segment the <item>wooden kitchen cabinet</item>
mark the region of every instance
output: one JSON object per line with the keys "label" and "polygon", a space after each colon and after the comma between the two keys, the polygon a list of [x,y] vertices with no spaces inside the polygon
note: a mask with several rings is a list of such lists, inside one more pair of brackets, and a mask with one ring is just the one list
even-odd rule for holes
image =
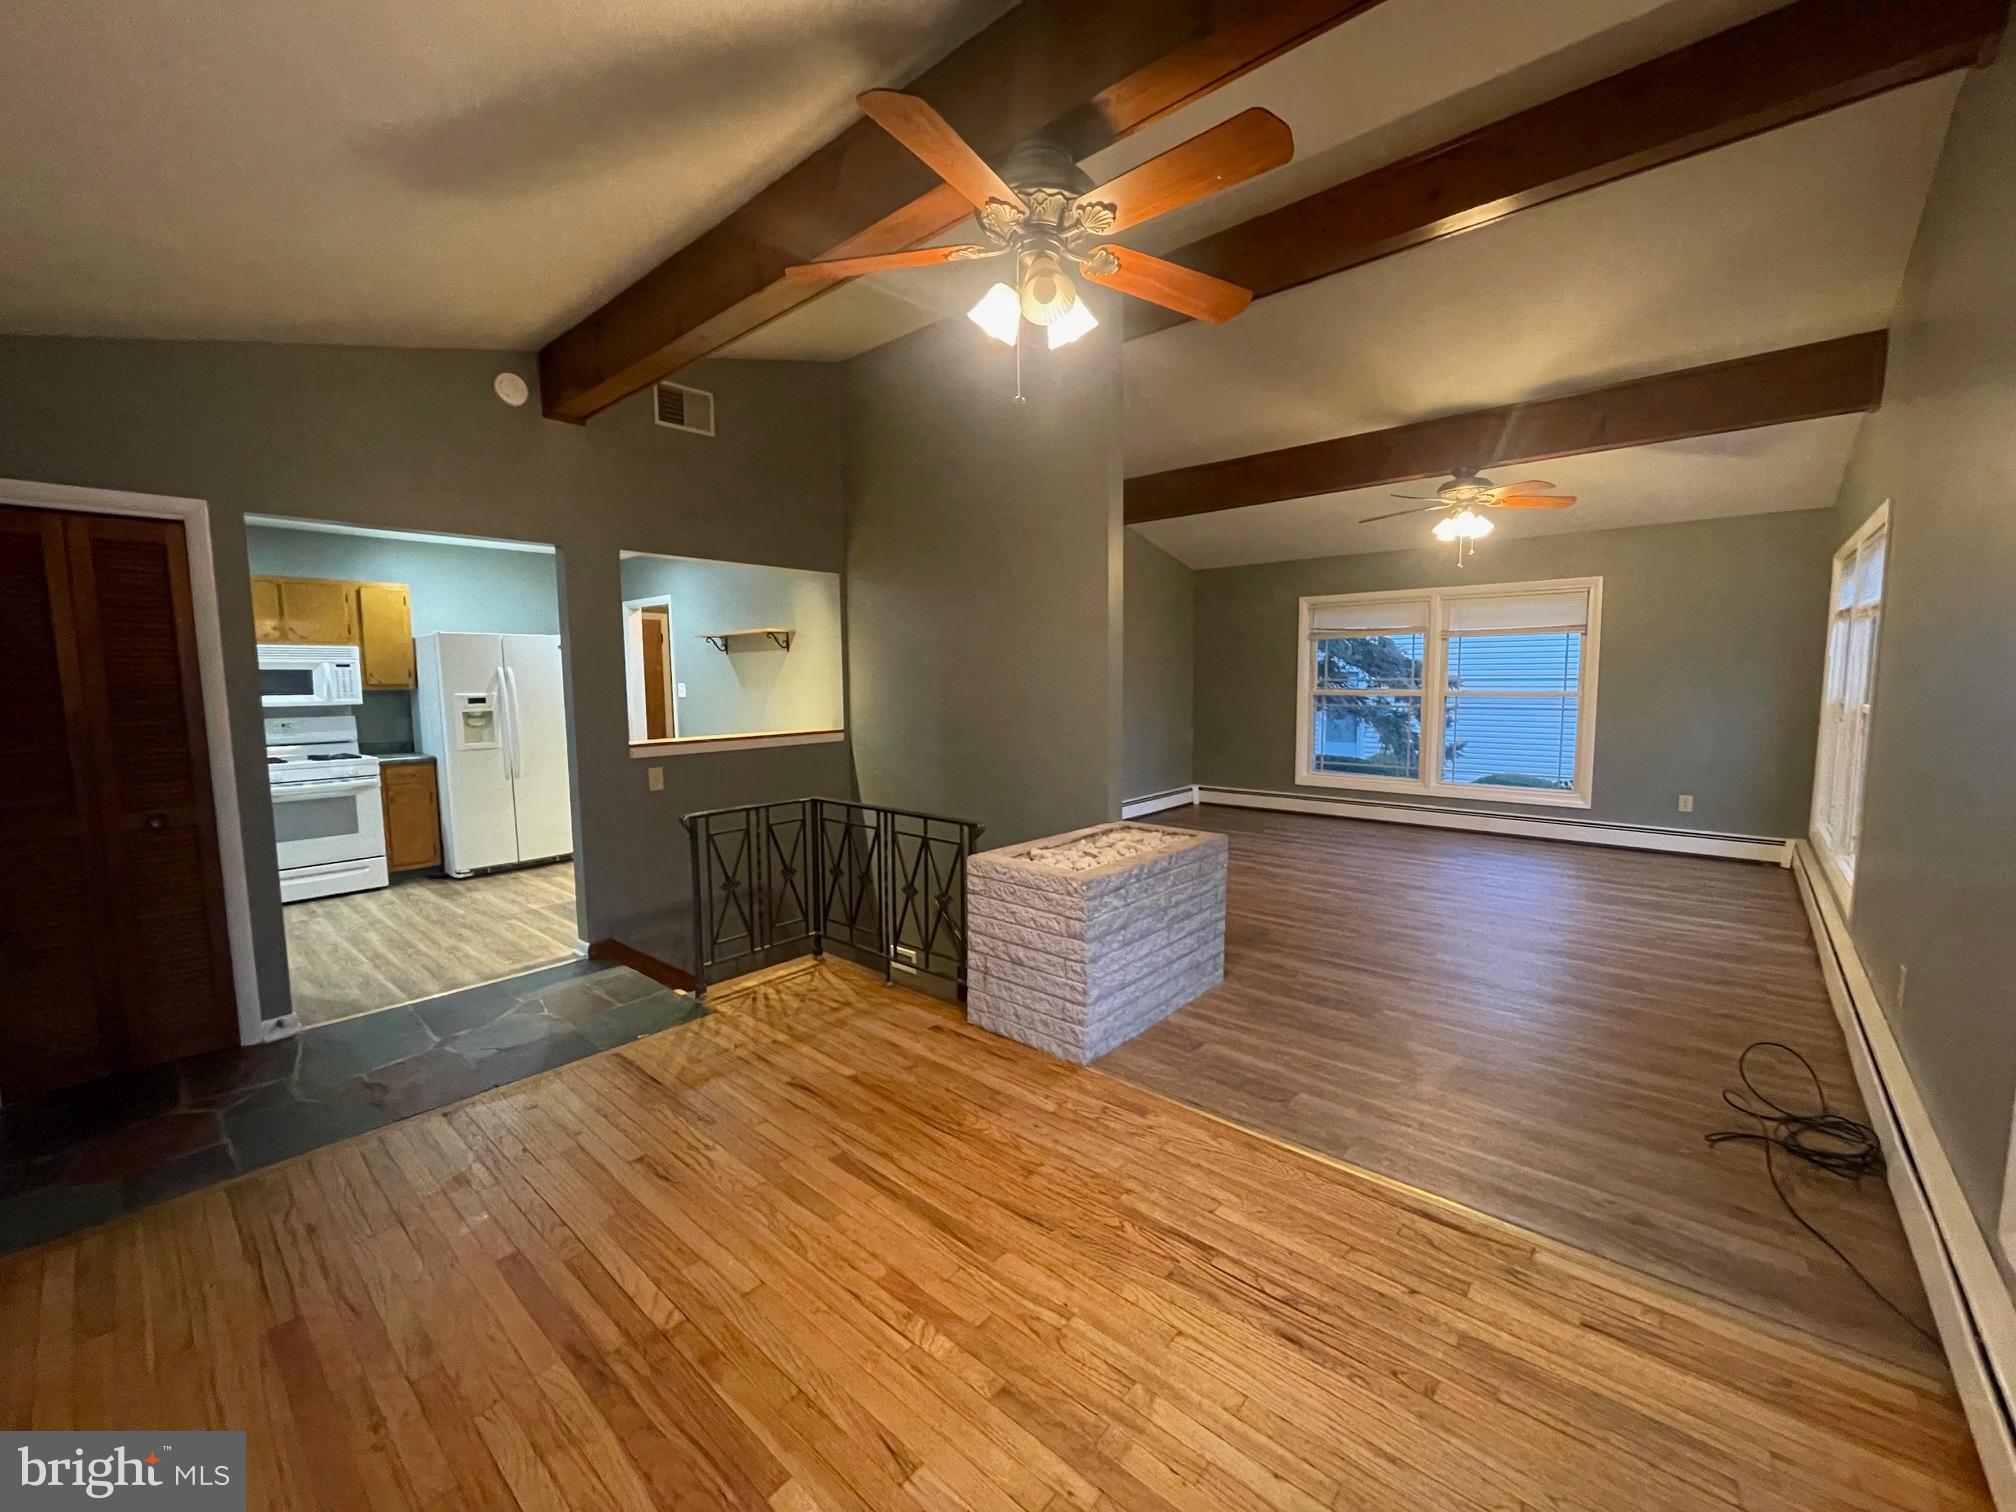
{"label": "wooden kitchen cabinet", "polygon": [[416,685],[409,590],[405,584],[255,575],[251,580],[256,639],[262,643],[359,646],[361,655],[363,685],[367,690],[410,689]]}
{"label": "wooden kitchen cabinet", "polygon": [[281,578],[274,580],[278,592],[281,639],[290,643],[319,645],[346,645],[356,643],[356,599],[353,584],[332,580]]}
{"label": "wooden kitchen cabinet", "polygon": [[404,584],[360,583],[355,585],[363,683],[368,690],[414,688],[416,667],[408,590]]}
{"label": "wooden kitchen cabinet", "polygon": [[285,617],[281,599],[279,580],[275,578],[254,576],[251,581],[253,610],[255,625],[255,639],[262,644],[276,643],[285,639],[284,630]]}
{"label": "wooden kitchen cabinet", "polygon": [[396,872],[440,865],[442,855],[436,765],[432,758],[384,763],[380,769],[381,791],[388,871]]}

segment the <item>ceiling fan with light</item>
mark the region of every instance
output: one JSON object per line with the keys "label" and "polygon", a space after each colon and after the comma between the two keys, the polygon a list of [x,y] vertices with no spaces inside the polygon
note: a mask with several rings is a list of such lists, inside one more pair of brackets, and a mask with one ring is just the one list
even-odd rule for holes
{"label": "ceiling fan with light", "polygon": [[1432,495],[1395,494],[1396,498],[1432,500],[1421,506],[1360,519],[1361,525],[1423,513],[1445,512],[1432,531],[1439,540],[1457,542],[1459,563],[1478,540],[1492,533],[1494,524],[1476,508],[1539,509],[1564,509],[1575,505],[1576,497],[1551,493],[1557,485],[1543,480],[1528,480],[1497,486],[1473,469],[1460,468]]}
{"label": "ceiling fan with light", "polygon": [[1068,269],[1076,269],[1092,281],[1205,321],[1220,323],[1243,311],[1253,297],[1248,289],[1102,239],[1288,162],[1294,149],[1289,127],[1269,111],[1254,107],[1095,188],[1081,188],[1085,178],[1065,148],[1038,140],[1017,149],[997,173],[925,100],[893,90],[873,90],[858,96],[862,110],[975,206],[981,241],[801,264],[786,270],[795,279],[826,280],[1004,256],[1013,257],[1014,282],[996,282],[968,314],[990,337],[1019,348],[1023,323],[1044,329],[1049,349],[1066,346],[1097,326]]}

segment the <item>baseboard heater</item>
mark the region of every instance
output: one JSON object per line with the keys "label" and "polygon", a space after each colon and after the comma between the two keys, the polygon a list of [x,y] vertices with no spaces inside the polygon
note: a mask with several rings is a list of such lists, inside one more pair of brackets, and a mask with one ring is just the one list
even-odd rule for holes
{"label": "baseboard heater", "polygon": [[1784,866],[1790,864],[1791,842],[1783,838],[1627,824],[1565,816],[1522,814],[1251,789],[1196,785],[1127,800],[1122,807],[1123,818],[1142,817],[1192,802],[1518,836],[1617,847],[1758,861]]}
{"label": "baseboard heater", "polygon": [[1885,1154],[1890,1189],[1921,1277],[1995,1503],[2002,1512],[2016,1512],[2016,1414],[2012,1414],[2011,1372],[2016,1366],[2016,1308],[1986,1239],[1959,1184],[1830,891],[1806,842],[1795,845],[1793,869],[1813,934],[1829,996],[1841,1026],[1857,1081]]}

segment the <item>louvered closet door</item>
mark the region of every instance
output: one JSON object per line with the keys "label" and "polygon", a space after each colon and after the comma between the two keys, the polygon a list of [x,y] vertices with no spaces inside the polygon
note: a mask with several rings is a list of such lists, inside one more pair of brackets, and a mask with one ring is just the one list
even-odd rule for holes
{"label": "louvered closet door", "polygon": [[115,916],[110,926],[124,1064],[140,1067],[224,1046],[237,1040],[213,803],[183,532],[180,522],[74,515],[65,520],[78,658],[96,774],[94,794],[107,888]]}
{"label": "louvered closet door", "polygon": [[0,507],[0,644],[8,648],[7,716],[0,720],[0,829],[7,853],[0,867],[0,981],[4,981],[4,1030],[0,1030],[0,1098],[9,1101],[101,1076],[118,1065],[119,1027],[105,1018],[113,999],[99,973],[110,965],[99,845],[91,799],[92,765],[76,651],[63,516]]}

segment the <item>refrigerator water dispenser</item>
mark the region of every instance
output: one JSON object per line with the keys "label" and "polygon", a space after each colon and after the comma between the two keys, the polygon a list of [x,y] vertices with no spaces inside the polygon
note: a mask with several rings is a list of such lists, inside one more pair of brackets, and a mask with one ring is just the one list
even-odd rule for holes
{"label": "refrigerator water dispenser", "polygon": [[466,693],[456,695],[458,715],[458,747],[464,750],[498,749],[499,741],[495,706],[489,693]]}

